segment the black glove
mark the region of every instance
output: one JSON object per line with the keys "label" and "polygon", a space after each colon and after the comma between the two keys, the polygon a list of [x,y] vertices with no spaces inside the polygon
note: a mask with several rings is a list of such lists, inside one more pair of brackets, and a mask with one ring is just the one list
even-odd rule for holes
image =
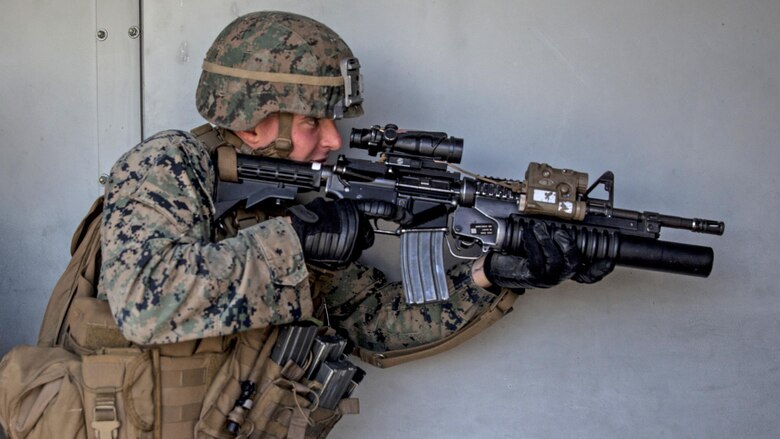
{"label": "black glove", "polygon": [[327,201],[321,198],[317,198],[304,206],[299,204],[288,209],[293,227],[301,241],[306,261],[320,265],[328,265],[343,266],[358,259],[364,249],[370,248],[374,241],[373,230],[365,217],[359,210],[353,201],[345,199],[341,199],[334,201]]}
{"label": "black glove", "polygon": [[614,270],[615,263],[613,259],[606,258],[604,259],[599,259],[588,262],[590,263],[581,264],[577,272],[571,279],[579,283],[590,284],[600,281]]}
{"label": "black glove", "polygon": [[580,252],[577,248],[574,233],[568,230],[556,229],[550,233],[550,229],[542,223],[535,223],[530,227],[523,229],[521,238],[522,255],[509,255],[491,252],[486,256],[483,269],[488,280],[495,285],[507,288],[549,288],[569,278],[582,283],[592,283],[600,280],[614,269],[614,260],[600,260],[592,262],[585,262]]}

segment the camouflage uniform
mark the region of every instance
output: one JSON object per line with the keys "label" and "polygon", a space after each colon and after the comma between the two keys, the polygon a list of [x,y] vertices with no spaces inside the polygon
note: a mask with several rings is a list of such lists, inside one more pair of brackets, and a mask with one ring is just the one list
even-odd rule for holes
{"label": "camouflage uniform", "polygon": [[[151,137],[125,154],[114,166],[106,190],[102,235],[102,265],[99,286],[100,297],[108,299],[115,318],[127,339],[142,344],[160,344],[227,334],[316,317],[344,329],[358,346],[371,350],[382,351],[417,345],[438,339],[455,331],[484,310],[496,296],[471,284],[468,265],[458,266],[450,272],[450,301],[442,304],[410,307],[405,304],[400,283],[388,283],[379,270],[354,264],[346,269],[327,276],[309,276],[298,237],[285,219],[272,218],[239,231],[236,236],[214,242],[214,220],[213,216],[215,173],[210,151],[188,132],[165,131]],[[316,289],[325,303],[315,311],[312,293]],[[318,279],[314,289],[308,279]]]}

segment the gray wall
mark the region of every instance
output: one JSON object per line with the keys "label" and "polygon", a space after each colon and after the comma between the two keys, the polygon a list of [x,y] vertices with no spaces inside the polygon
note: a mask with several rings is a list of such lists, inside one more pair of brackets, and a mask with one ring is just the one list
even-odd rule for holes
{"label": "gray wall", "polygon": [[[102,192],[97,176],[107,172],[121,153],[141,138],[140,39],[128,38],[128,28],[140,20],[140,4],[123,0],[21,1],[1,0],[0,25],[0,144],[4,157],[0,164],[0,235],[3,243],[0,253],[0,293],[5,300],[0,309],[0,352],[4,353],[15,344],[34,342],[50,290],[67,264],[71,234],[91,203]],[[99,42],[95,35],[98,28],[108,30],[108,38]]]}
{"label": "gray wall", "polygon": [[[712,277],[700,279],[621,269],[592,287],[568,283],[547,291],[530,291],[518,301],[512,314],[464,346],[433,358],[387,370],[371,369],[359,392],[363,415],[342,420],[333,437],[510,437],[771,438],[780,430],[780,301],[774,281],[780,233],[773,223],[780,210],[776,172],[780,159],[780,3],[773,1],[620,2],[615,0],[574,2],[356,1],[236,1],[228,4],[202,1],[143,1],[144,125],[146,136],[162,128],[189,128],[202,122],[193,108],[193,94],[203,53],[221,28],[237,15],[259,9],[285,9],[317,17],[339,32],[360,58],[366,83],[366,115],[340,124],[342,129],[391,122],[410,128],[443,130],[467,140],[463,166],[482,174],[520,177],[531,160],[589,172],[593,179],[608,168],[617,174],[616,203],[621,207],[724,219],[728,232],[721,238],[669,231],[663,237],[715,247],[716,262]],[[3,36],[0,132],[6,157],[0,166],[2,211],[0,285],[6,305],[0,308],[0,351],[34,339],[48,291],[67,261],[66,250],[70,232],[94,195],[100,152],[95,126],[95,77],[77,75],[67,65],[95,65],[93,3],[85,2],[86,15],[52,2],[13,3],[0,19]],[[36,27],[50,33],[65,25],[88,30],[78,37],[53,41],[35,33]],[[394,272],[395,255],[373,251],[367,259]],[[383,250],[398,245],[390,239],[380,242]]]}

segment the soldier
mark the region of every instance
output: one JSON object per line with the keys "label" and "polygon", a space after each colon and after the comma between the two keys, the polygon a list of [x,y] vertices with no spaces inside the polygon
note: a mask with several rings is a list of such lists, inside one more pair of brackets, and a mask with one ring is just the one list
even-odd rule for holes
{"label": "soldier", "polygon": [[523,288],[547,288],[569,278],[582,282],[595,282],[613,269],[610,260],[585,266],[569,232],[558,230],[551,233],[541,224],[524,232],[525,255],[490,254],[477,263],[458,265],[449,272],[450,301],[418,307],[404,304],[400,284],[387,282],[381,271],[355,263],[362,251],[373,243],[371,227],[352,202],[315,200],[305,206],[306,211],[238,212],[220,225],[214,219],[215,148],[227,147],[244,154],[257,154],[303,161],[323,161],[342,144],[334,120],[362,114],[358,66],[348,46],[336,33],[316,20],[284,12],[256,12],[238,18],[222,31],[207,53],[196,96],[199,113],[211,123],[189,132],[167,131],[155,134],[123,155],[113,167],[106,190],[101,237],[102,262],[98,297],[108,300],[114,319],[125,338],[141,346],[152,346],[220,336],[318,318],[348,335],[366,360],[379,364],[393,351],[412,349],[410,358],[425,354],[422,347],[452,336],[493,309],[504,298],[503,314]]}

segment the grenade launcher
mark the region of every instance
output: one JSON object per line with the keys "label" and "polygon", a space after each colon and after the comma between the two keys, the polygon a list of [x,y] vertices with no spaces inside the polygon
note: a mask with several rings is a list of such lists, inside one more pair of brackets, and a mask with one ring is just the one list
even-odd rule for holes
{"label": "grenade launcher", "polygon": [[[537,163],[530,163],[523,181],[488,178],[469,173],[457,167],[463,153],[463,140],[442,132],[404,131],[393,125],[351,130],[350,147],[367,150],[371,156],[380,156],[377,161],[354,159],[341,155],[333,165],[242,155],[235,155],[237,173],[227,176],[221,171],[217,189],[216,214],[218,218],[237,207],[252,208],[264,203],[295,199],[299,192],[325,190],[329,196],[356,200],[367,216],[376,218],[401,217],[397,212],[408,212],[395,230],[384,230],[374,221],[376,232],[401,236],[402,277],[407,303],[419,304],[447,300],[448,294],[443,255],[445,243],[455,257],[473,259],[490,250],[511,253],[521,252],[521,231],[536,221],[573,231],[579,249],[586,259],[612,258],[616,265],[704,277],[710,274],[714,257],[712,248],[695,245],[659,240],[661,228],[667,227],[717,235],[724,233],[724,222],[614,208],[614,177],[611,171],[605,173],[588,187],[588,174]],[[591,193],[601,185],[606,193],[606,199],[592,198]],[[369,200],[382,200],[386,203],[373,203]]]}

